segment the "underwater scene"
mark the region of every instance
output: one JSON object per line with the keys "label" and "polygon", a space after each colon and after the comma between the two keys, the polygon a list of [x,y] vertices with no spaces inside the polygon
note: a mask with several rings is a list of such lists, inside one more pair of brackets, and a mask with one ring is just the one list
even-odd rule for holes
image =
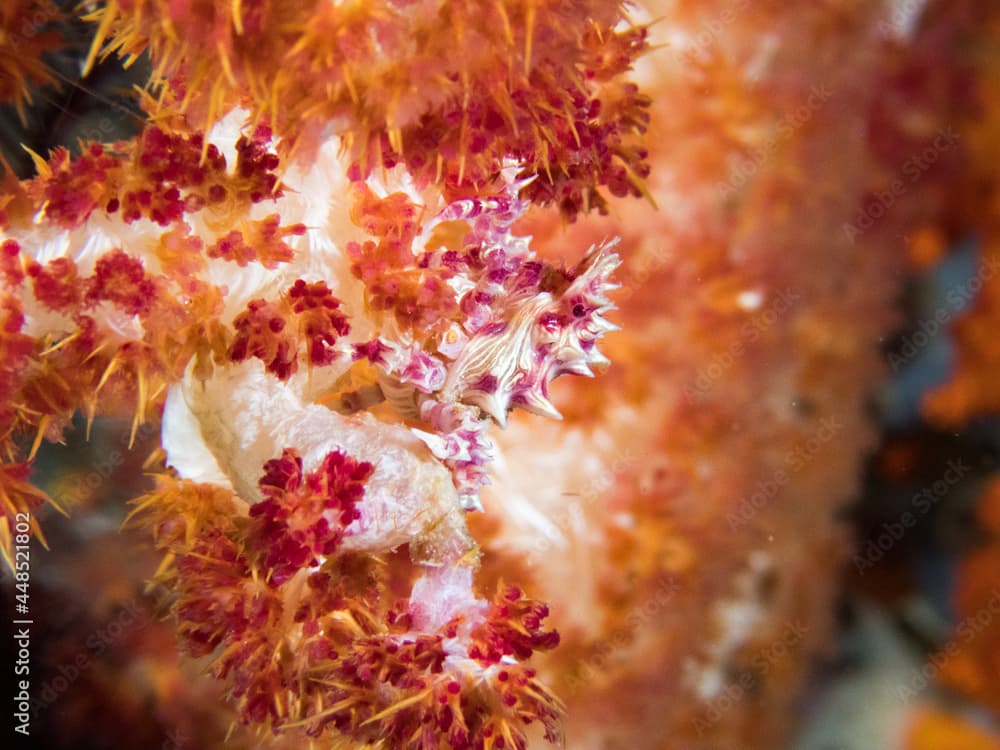
{"label": "underwater scene", "polygon": [[1000,750],[1000,2],[981,0],[7,0],[0,5],[0,535],[6,747],[62,750]]}

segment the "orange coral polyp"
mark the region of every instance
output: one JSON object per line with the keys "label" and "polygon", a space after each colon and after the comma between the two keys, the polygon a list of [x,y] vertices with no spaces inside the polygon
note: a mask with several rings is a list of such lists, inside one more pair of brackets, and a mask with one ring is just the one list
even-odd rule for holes
{"label": "orange coral polyp", "polygon": [[251,221],[244,230],[232,230],[207,249],[206,253],[209,258],[220,258],[234,262],[242,268],[252,261],[256,261],[266,268],[273,269],[280,263],[291,261],[294,256],[293,250],[283,239],[289,236],[300,236],[306,233],[306,227],[300,223],[289,226],[280,227],[280,216],[275,213],[263,219]]}
{"label": "orange coral polyp", "polygon": [[50,0],[7,0],[0,8],[0,103],[14,105],[22,121],[25,122],[25,106],[32,103],[32,87],[56,84],[56,77],[42,56],[59,48],[64,41],[61,34],[54,28],[54,22],[61,20],[64,16],[58,5]]}
{"label": "orange coral polyp", "polygon": [[238,213],[249,205],[282,195],[277,172],[281,160],[270,149],[271,134],[267,128],[257,128],[251,136],[241,136],[236,145],[236,160],[232,170],[216,145],[205,143],[202,134],[169,133],[151,124],[133,141],[107,145],[87,143],[80,157],[73,159],[65,148],[55,149],[47,161],[34,155],[39,176],[27,183],[26,191],[32,202],[30,215],[19,203],[20,213],[7,219],[21,225],[42,216],[67,229],[79,227],[98,211],[114,214],[120,211],[125,221],[131,224],[144,217],[164,227],[181,222],[185,215],[197,212],[208,206]]}
{"label": "orange coral polyp", "polygon": [[[571,4],[534,0],[443,0],[428,9],[424,3],[410,6],[382,0],[357,4],[304,0],[281,3],[245,2],[237,4],[142,0],[111,3],[91,16],[99,24],[95,50],[107,39],[105,50],[132,57],[149,48],[160,81],[185,82],[178,108],[204,118],[205,129],[234,106],[250,106],[250,121],[276,126],[290,152],[304,143],[310,150],[332,121],[338,125],[364,172],[404,161],[417,176],[479,186],[493,179],[496,160],[512,154],[523,161],[528,172],[550,181],[548,192],[537,192],[535,200],[558,202],[572,219],[579,211],[604,206],[601,185],[616,195],[641,192],[645,153],[635,145],[645,126],[647,101],[632,96],[632,106],[608,107],[598,116],[607,81],[627,70],[646,47],[645,28],[615,29],[624,18],[623,3],[580,0]],[[471,92],[488,92],[492,105],[483,109]]]}
{"label": "orange coral polyp", "polygon": [[32,291],[36,300],[51,310],[58,312],[69,310],[79,305],[83,298],[84,286],[78,275],[76,264],[71,259],[62,257],[51,260],[44,267],[34,261],[29,262],[27,272],[32,281]]}
{"label": "orange coral polyp", "polygon": [[322,281],[311,283],[298,279],[282,296],[280,302],[272,302],[262,299],[252,300],[233,323],[236,333],[228,354],[231,361],[242,362],[249,358],[256,358],[264,361],[266,370],[282,380],[286,380],[298,370],[300,356],[304,357],[309,366],[330,365],[344,353],[336,346],[339,339],[351,332],[348,319],[340,309],[340,302]]}
{"label": "orange coral polyp", "polygon": [[157,290],[153,281],[145,272],[143,262],[118,249],[99,257],[95,266],[94,273],[87,286],[85,302],[89,306],[104,301],[112,303],[128,315],[144,317],[148,315],[155,301]]}
{"label": "orange coral polyp", "polygon": [[445,266],[432,269],[421,263],[414,252],[413,243],[422,226],[419,220],[420,212],[405,193],[395,193],[380,199],[362,182],[355,185],[356,197],[351,212],[351,220],[377,240],[351,241],[346,245],[346,251],[351,260],[351,272],[365,284],[371,310],[392,312],[398,325],[405,330],[443,332],[452,322],[458,311],[458,302],[453,289],[446,282],[453,272]]}
{"label": "orange coral polyp", "polygon": [[3,277],[4,284],[8,289],[15,288],[21,284],[25,275],[24,264],[19,243],[13,240],[6,240],[0,246],[0,273]]}
{"label": "orange coral polyp", "polygon": [[[537,680],[534,671],[517,664],[486,667],[480,675],[452,660],[456,642],[466,631],[458,618],[445,623],[439,632],[420,632],[412,603],[396,601],[389,595],[387,571],[370,557],[327,547],[320,564],[308,553],[296,569],[266,573],[271,558],[285,566],[299,556],[279,554],[289,542],[302,543],[301,512],[306,512],[314,529],[319,506],[339,508],[341,521],[348,524],[372,467],[338,453],[330,454],[319,472],[305,474],[293,450],[268,463],[262,483],[270,499],[251,508],[248,524],[233,518],[244,513],[238,498],[222,489],[161,476],[153,492],[135,501],[134,515],[153,528],[158,545],[172,555],[156,576],[178,593],[173,608],[184,647],[194,656],[212,655],[212,674],[226,682],[243,720],[281,734],[301,729],[315,738],[330,730],[359,742],[383,741],[403,750],[440,746],[437,737],[446,738],[452,747],[469,749],[492,746],[526,747],[525,726],[539,720],[551,741],[559,740],[561,705]],[[492,642],[506,643],[509,634],[499,624],[507,619],[540,635],[542,608],[504,587],[485,630]],[[531,636],[543,640],[537,647],[551,646],[552,634]],[[503,611],[517,602],[517,613]]]}

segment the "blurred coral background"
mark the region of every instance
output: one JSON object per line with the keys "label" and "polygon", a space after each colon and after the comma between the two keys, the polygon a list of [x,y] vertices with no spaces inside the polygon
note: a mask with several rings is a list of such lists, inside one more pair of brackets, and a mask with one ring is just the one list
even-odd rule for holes
{"label": "blurred coral background", "polygon": [[[599,750],[1000,750],[1000,294],[1000,5],[989,0],[653,0],[627,8],[634,23],[649,24],[650,48],[634,63],[631,78],[648,100],[648,177],[606,190],[607,206],[536,205],[517,226],[543,258],[573,262],[584,247],[621,237],[614,332],[601,345],[612,365],[594,379],[562,379],[550,389],[562,422],[520,412],[492,436],[498,456],[471,531],[483,549],[481,588],[512,580],[548,605],[561,645],[534,660],[547,685],[566,703],[566,747]],[[146,472],[161,461],[156,422],[141,426],[130,449],[130,420],[97,419],[85,440],[86,420],[78,415],[63,444],[42,444],[32,480],[69,512],[37,511],[50,550],[33,553],[32,586],[35,722],[29,748],[305,748],[296,736],[261,736],[239,722],[203,663],[182,655],[168,613],[170,593],[151,581],[160,563],[144,529],[125,523],[129,501],[152,486]],[[0,45],[0,129],[5,162],[23,180],[36,168],[21,144],[44,156],[54,146],[131,138],[145,120],[133,89],[150,74],[145,57],[126,70],[114,56],[81,75],[95,25],[72,18],[74,3],[15,2],[0,11],[8,35],[19,33],[23,5],[40,61],[21,92],[6,89],[17,61]],[[341,747],[328,738],[310,747]]]}

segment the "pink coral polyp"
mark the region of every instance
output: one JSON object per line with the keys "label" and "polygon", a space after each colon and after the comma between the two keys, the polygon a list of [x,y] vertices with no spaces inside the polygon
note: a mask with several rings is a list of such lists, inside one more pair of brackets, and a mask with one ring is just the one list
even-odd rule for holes
{"label": "pink coral polyp", "polygon": [[259,485],[265,499],[251,507],[250,516],[255,521],[249,533],[250,546],[262,555],[261,566],[272,585],[281,585],[299,569],[316,565],[319,558],[331,555],[336,551],[347,527],[360,516],[356,506],[364,493],[364,484],[372,474],[373,466],[366,462],[358,462],[338,451],[329,452],[316,471],[303,474],[301,456],[293,449],[284,449],[281,457],[267,462]]}

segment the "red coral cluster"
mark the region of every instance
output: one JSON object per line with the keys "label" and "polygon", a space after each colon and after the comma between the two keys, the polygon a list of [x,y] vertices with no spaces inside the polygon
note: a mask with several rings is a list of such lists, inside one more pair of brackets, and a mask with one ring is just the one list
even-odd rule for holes
{"label": "red coral cluster", "polygon": [[495,180],[497,163],[514,155],[538,181],[530,193],[535,201],[557,203],[570,219],[591,208],[606,209],[602,188],[614,195],[640,194],[648,168],[641,138],[648,122],[648,99],[620,80],[647,47],[647,29],[630,25],[621,2],[508,0],[487,3],[453,0],[432,7],[387,1],[348,4],[298,0],[277,5],[246,1],[234,5],[162,0],[114,0],[91,15],[99,24],[92,59],[100,46],[131,58],[148,49],[156,69],[155,79],[169,85],[177,109],[204,119],[206,127],[235,105],[250,107],[252,122],[273,124],[291,149],[313,145],[330,122],[337,122],[363,172],[404,162],[420,178],[445,181],[457,196]]}
{"label": "red coral cluster", "polygon": [[280,196],[281,188],[276,172],[281,160],[269,148],[272,136],[267,128],[258,127],[251,136],[242,136],[236,145],[237,157],[234,170],[230,170],[225,157],[214,144],[206,145],[202,134],[171,133],[151,124],[133,141],[107,145],[88,143],[79,158],[73,159],[66,148],[57,148],[48,160],[35,156],[39,176],[27,184],[26,191],[31,200],[30,212],[22,208],[18,217],[8,216],[7,223],[24,223],[41,214],[54,223],[67,228],[78,227],[96,211],[104,210],[110,215],[122,210],[123,217],[129,224],[145,217],[164,227],[183,221],[184,216],[210,206],[238,211],[267,198]]}
{"label": "red coral cluster", "polygon": [[[42,264],[31,257],[33,250],[12,239],[3,241],[1,257],[4,286],[5,341],[10,351],[4,370],[3,440],[6,453],[14,455],[14,443],[25,433],[34,433],[36,449],[41,438],[57,439],[77,408],[83,408],[90,419],[97,414],[134,414],[134,428],[162,403],[167,384],[179,378],[193,359],[198,377],[207,377],[215,363],[223,361],[235,334],[221,319],[224,290],[197,277],[211,257],[229,259],[244,266],[253,260],[270,269],[293,258],[285,237],[304,233],[303,225],[281,226],[277,213],[260,220],[226,221],[227,216],[242,216],[251,205],[282,194],[275,174],[279,158],[269,150],[270,132],[264,127],[238,140],[236,162],[232,169],[220,152],[197,134],[171,133],[151,125],[135,141],[107,146],[87,144],[76,160],[61,148],[47,161],[36,158],[40,176],[12,188],[2,201],[4,229],[23,234],[38,222],[71,231],[98,214],[119,215],[130,224],[146,218],[168,229],[155,239],[151,260],[144,238],[137,247],[111,247],[86,262],[62,255]],[[346,331],[342,314],[329,312],[327,326],[316,324],[315,313],[304,315],[317,362],[329,358],[330,330]],[[207,209],[214,221],[236,227],[207,247],[187,223],[191,213]],[[25,315],[43,311],[56,314],[51,331],[32,336],[25,335]]]}
{"label": "red coral cluster", "polygon": [[524,174],[537,178],[524,189],[524,197],[540,205],[555,204],[570,222],[593,209],[607,213],[607,201],[600,188],[617,197],[644,194],[643,179],[649,175],[648,152],[640,144],[649,122],[649,98],[640,93],[637,86],[617,81],[646,48],[647,29],[639,27],[619,32],[592,26],[584,31],[581,42],[583,57],[577,64],[584,77],[574,85],[566,70],[547,58],[534,66],[526,77],[516,77],[510,91],[494,85],[485,101],[455,101],[450,109],[423,114],[416,124],[403,130],[396,147],[387,133],[369,147],[368,170],[377,164],[388,168],[403,162],[413,174],[439,180],[442,172],[453,197],[465,197],[469,185],[480,187],[494,181],[497,164],[510,157],[525,165]]}
{"label": "red coral cluster", "polygon": [[243,722],[267,727],[278,736],[302,729],[312,737],[340,734],[360,743],[382,741],[395,748],[526,748],[525,727],[534,721],[542,722],[548,739],[559,740],[560,705],[526,666],[498,663],[504,654],[524,654],[553,647],[559,637],[541,626],[547,610],[512,587],[500,589],[486,619],[472,635],[481,675],[450,664],[456,638],[463,638],[462,615],[449,621],[440,632],[419,632],[408,602],[391,596],[392,581],[410,566],[395,559],[395,574],[375,557],[343,551],[336,543],[354,517],[372,467],[340,452],[330,453],[315,472],[304,473],[296,452],[289,451],[267,463],[260,483],[266,499],[242,518],[246,506],[223,489],[161,477],[156,490],[135,502],[171,562],[162,566],[157,578],[177,593],[173,608],[186,649],[194,656],[212,655],[212,674],[226,680]]}
{"label": "red coral cluster", "polygon": [[323,281],[308,283],[299,278],[285,293],[277,303],[259,299],[249,302],[246,311],[236,317],[233,324],[236,331],[228,356],[232,362],[240,362],[252,357],[264,361],[266,370],[282,380],[286,380],[298,370],[300,355],[305,357],[310,366],[329,365],[342,354],[335,346],[338,340],[349,333],[350,327],[346,315],[340,311],[340,303]]}
{"label": "red coral cluster", "polygon": [[501,585],[489,608],[486,623],[472,634],[475,644],[470,650],[470,657],[488,663],[497,664],[506,656],[512,656],[521,661],[528,659],[536,651],[550,650],[559,644],[558,632],[542,629],[542,621],[549,616],[548,607],[539,601],[526,598],[518,587]]}
{"label": "red coral cluster", "polygon": [[[84,299],[86,305],[91,306],[104,301],[110,302],[128,315],[144,317],[148,315],[156,295],[155,283],[146,273],[141,261],[118,249],[103,256],[97,261],[93,276],[88,285]],[[68,260],[62,257],[53,262]]]}
{"label": "red coral cluster", "polygon": [[224,235],[208,248],[206,253],[209,258],[221,258],[235,263],[242,268],[252,261],[257,261],[266,268],[274,270],[280,263],[291,261],[294,255],[293,251],[283,239],[288,236],[300,236],[306,233],[306,227],[302,224],[296,224],[284,227],[280,226],[280,216],[275,213],[263,219],[250,221],[244,230],[235,229]]}
{"label": "red coral cluster", "polygon": [[[140,259],[117,247],[98,256],[91,274],[82,275],[75,260],[61,256],[43,265],[15,252],[17,243],[4,244],[8,278],[16,282],[3,299],[8,315],[6,329],[8,346],[17,349],[6,362],[8,410],[4,419],[7,442],[33,427],[40,435],[55,439],[77,408],[85,408],[91,417],[97,412],[98,396],[104,414],[135,414],[138,421],[163,399],[163,383],[178,378],[192,358],[202,373],[222,357],[231,334],[221,322],[221,292],[213,285],[183,277],[184,263],[179,265],[181,276],[149,273]],[[38,338],[24,335],[23,304],[35,305],[61,315],[59,330]],[[138,338],[126,338],[98,320],[116,316],[143,324]],[[31,282],[31,292],[20,288],[23,273]],[[200,244],[185,246],[189,250],[200,250]]]}
{"label": "red coral cluster", "polygon": [[364,494],[364,484],[374,470],[370,463],[357,461],[339,451],[329,453],[316,471],[303,475],[302,459],[294,449],[285,449],[281,457],[270,461],[264,467],[265,474],[259,483],[265,498],[251,508],[250,515],[254,522],[248,534],[250,545],[260,557],[260,567],[272,585],[281,585],[299,569],[316,565],[319,557],[329,556],[335,552],[343,536],[343,530],[361,515],[355,506]]}
{"label": "red coral cluster", "polygon": [[423,331],[439,331],[448,326],[458,311],[455,293],[445,282],[452,273],[446,268],[431,269],[419,262],[414,253],[413,242],[421,227],[417,207],[402,193],[395,193],[379,200],[364,183],[357,183],[357,196],[351,215],[353,221],[376,239],[348,243],[346,249],[351,261],[352,273],[365,284],[369,306],[375,311],[392,313],[397,323],[406,330]]}

